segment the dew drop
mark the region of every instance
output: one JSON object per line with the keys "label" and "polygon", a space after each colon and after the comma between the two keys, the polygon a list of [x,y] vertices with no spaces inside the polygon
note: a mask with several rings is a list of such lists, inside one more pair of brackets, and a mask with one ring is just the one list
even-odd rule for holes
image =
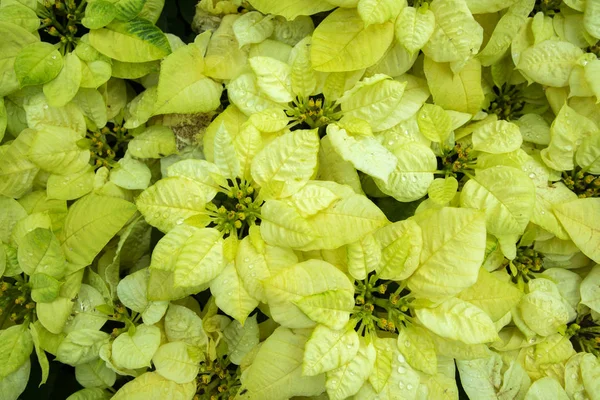
{"label": "dew drop", "polygon": [[404,385],[401,381],[398,385],[400,389],[404,389]]}
{"label": "dew drop", "polygon": [[577,378],[577,374],[573,373],[571,376],[572,379],[576,379]]}
{"label": "dew drop", "polygon": [[244,258],[244,262],[249,262],[250,258],[249,260],[249,257],[245,257],[247,258]]}
{"label": "dew drop", "polygon": [[353,347],[351,343],[348,343],[347,346],[348,349],[351,349]]}
{"label": "dew drop", "polygon": [[228,296],[232,296],[233,294],[233,293],[231,290],[229,293],[228,291]]}
{"label": "dew drop", "polygon": [[464,29],[458,29],[456,33],[458,34],[456,35],[462,35],[464,31],[462,30]]}
{"label": "dew drop", "polygon": [[405,129],[404,131],[404,135],[408,136],[409,134],[409,133],[408,129]]}
{"label": "dew drop", "polygon": [[356,374],[352,371],[350,371],[349,374],[350,376],[354,376]]}
{"label": "dew drop", "polygon": [[530,340],[529,338],[529,343],[531,344],[535,343],[535,338],[531,338]]}
{"label": "dew drop", "polygon": [[54,54],[51,58],[54,60],[58,59],[57,58],[56,54],[55,56]]}
{"label": "dew drop", "polygon": [[411,180],[413,181],[411,182],[416,182],[417,181],[417,177],[416,176],[412,176]]}
{"label": "dew drop", "polygon": [[176,222],[177,225],[181,225],[183,223],[183,219],[178,219]]}
{"label": "dew drop", "polygon": [[402,181],[406,181],[407,177],[406,179],[406,176],[402,176],[401,179]]}
{"label": "dew drop", "polygon": [[582,66],[586,66],[588,64],[588,60],[583,60],[582,62]]}
{"label": "dew drop", "polygon": [[408,341],[405,341],[404,345],[406,346],[404,347],[408,347],[407,348],[411,346],[411,345],[410,341],[406,340]]}
{"label": "dew drop", "polygon": [[542,214],[540,215],[545,215],[545,211],[543,210],[542,209],[540,213]]}
{"label": "dew drop", "polygon": [[401,354],[400,353],[397,357],[397,359],[398,361],[403,363],[404,361],[405,363],[405,359],[403,355]]}
{"label": "dew drop", "polygon": [[393,140],[389,140],[388,142],[388,146],[389,144],[390,146],[394,144],[395,142]]}
{"label": "dew drop", "polygon": [[223,284],[227,284],[228,282],[228,280],[224,280],[223,283]]}
{"label": "dew drop", "polygon": [[252,272],[251,275],[252,277],[256,277],[256,273],[254,272]]}
{"label": "dew drop", "polygon": [[137,147],[136,150],[137,151],[141,151],[141,147]]}
{"label": "dew drop", "polygon": [[529,174],[529,176],[532,180],[533,179],[536,177],[536,174],[532,172],[532,173]]}
{"label": "dew drop", "polygon": [[406,371],[404,367],[400,366],[399,368],[398,366],[397,372],[401,374],[404,374]]}
{"label": "dew drop", "polygon": [[569,145],[565,147],[565,150],[570,151],[574,150],[573,149],[573,147]]}
{"label": "dew drop", "polygon": [[50,107],[48,105],[44,105],[43,108],[45,110],[46,110]]}
{"label": "dew drop", "polygon": [[547,321],[547,323],[551,324],[553,321],[553,319],[552,318],[548,318]]}
{"label": "dew drop", "polygon": [[248,269],[253,269],[254,267],[254,265],[253,264],[249,264],[248,267]]}
{"label": "dew drop", "polygon": [[412,390],[413,386],[412,384],[408,384],[407,387],[408,390]]}

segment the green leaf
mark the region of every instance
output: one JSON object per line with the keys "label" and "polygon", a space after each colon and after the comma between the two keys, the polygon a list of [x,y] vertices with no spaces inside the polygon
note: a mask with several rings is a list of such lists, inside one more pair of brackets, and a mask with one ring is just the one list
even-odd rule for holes
{"label": "green leaf", "polygon": [[33,341],[29,332],[24,325],[15,325],[0,331],[0,378],[4,379],[17,370],[28,361],[30,355],[33,350]]}
{"label": "green leaf", "polygon": [[[90,31],[89,36],[90,44],[99,51],[109,57],[124,62],[146,62],[160,59],[168,55],[171,51],[169,43],[165,35],[160,30],[149,21],[142,19],[135,19],[128,22],[114,22],[108,25],[106,28]],[[119,43],[119,46],[115,46],[114,43]]]}
{"label": "green leaf", "polygon": [[335,7],[332,4],[318,0],[250,0],[249,3],[255,8],[264,14],[270,14],[281,15],[289,21],[293,20],[300,15],[310,15],[329,10]]}
{"label": "green leaf", "polygon": [[259,302],[251,296],[245,288],[234,263],[229,263],[210,284],[211,292],[215,299],[217,306],[227,314],[232,317],[237,321],[244,324],[249,314],[258,306]]}
{"label": "green leaf", "polygon": [[569,82],[569,77],[577,59],[583,54],[582,50],[569,42],[553,40],[546,40],[525,50],[521,55],[518,63],[517,68],[525,73],[530,78],[543,85],[555,87],[560,87],[567,86]]}
{"label": "green leaf", "polygon": [[481,65],[479,61],[474,58],[467,62],[463,68],[456,75],[451,69],[449,64],[435,62],[431,57],[425,57],[424,62],[424,70],[428,85],[432,95],[435,104],[447,110],[452,110],[471,114],[475,114],[480,111],[484,98],[483,89],[481,83]]}
{"label": "green leaf", "polygon": [[417,52],[426,45],[434,31],[435,27],[435,15],[431,10],[424,8],[404,7],[395,22],[395,38],[411,53]]}
{"label": "green leaf", "polygon": [[238,365],[242,364],[244,358],[259,342],[259,328],[256,315],[248,318],[243,325],[238,321],[232,321],[223,331],[224,339],[227,344],[229,357],[233,363]]}
{"label": "green leaf", "polygon": [[[303,221],[308,222],[308,232],[312,237],[305,237],[305,239],[315,239],[298,249],[305,251],[328,249],[335,249],[341,246],[358,241],[366,235],[389,223],[382,211],[370,200],[364,196],[356,194],[348,187],[331,182],[314,181],[312,183],[321,185],[342,196],[343,197],[327,208]],[[262,230],[262,223],[261,230],[266,241],[270,243],[272,236],[267,237]],[[277,222],[284,223],[283,218],[279,217]],[[266,205],[271,202],[267,202],[263,207],[263,212]],[[296,247],[296,245],[291,245],[287,247]],[[264,212],[263,213],[263,224],[264,222]]]}
{"label": "green leaf", "polygon": [[381,24],[390,21],[394,21],[402,9],[407,6],[404,2],[393,0],[359,0],[357,7],[357,11],[366,26],[373,24]]}
{"label": "green leaf", "polygon": [[37,272],[30,276],[30,281],[32,289],[31,294],[32,299],[37,303],[45,303],[54,301],[59,295],[61,284],[57,279],[43,273],[37,273]]}
{"label": "green leaf", "polygon": [[91,329],[81,329],[70,332],[59,345],[56,356],[59,361],[73,366],[90,362],[97,358],[101,346],[108,341],[110,337],[107,333]]}
{"label": "green leaf", "polygon": [[264,195],[274,198],[282,198],[287,197],[295,193],[308,182],[315,172],[317,165],[317,157],[319,145],[317,130],[296,130],[282,135],[263,148],[253,159],[251,169],[252,177],[261,187],[261,192],[265,191]]}
{"label": "green leaf", "polygon": [[353,296],[354,290],[351,282],[342,272],[327,262],[319,260],[309,260],[293,266],[282,271],[265,282],[265,292],[273,319],[282,325],[292,328],[307,328],[317,325],[296,306],[291,306],[290,303],[294,304],[304,298],[314,295],[332,291],[341,304],[345,305],[346,309],[337,310],[330,313],[333,318],[327,325],[334,329],[341,329],[347,322],[353,306]]}
{"label": "green leaf", "polygon": [[326,292],[305,296],[293,303],[311,319],[316,322],[337,329],[347,322],[347,314],[353,307],[353,298],[341,293],[336,290],[331,290]]}
{"label": "green leaf", "polygon": [[490,123],[474,130],[472,138],[473,142],[473,149],[494,154],[498,154],[507,153],[519,149],[523,141],[519,127],[515,124],[502,120]]}
{"label": "green leaf", "polygon": [[170,342],[181,341],[200,348],[204,347],[208,344],[208,339],[203,327],[202,319],[198,315],[188,308],[178,305],[170,304],[164,320],[165,324],[165,331],[167,338]]}
{"label": "green leaf", "polygon": [[109,62],[102,60],[97,60],[87,61],[81,60],[81,67],[82,76],[81,81],[81,87],[95,89],[107,82],[111,78],[112,68]]}
{"label": "green leaf", "polygon": [[424,308],[415,310],[416,315],[424,326],[435,333],[445,338],[460,341],[467,344],[474,344],[491,342],[497,339],[498,337],[493,321],[479,308],[471,304],[456,298],[452,298],[433,308]]}
{"label": "green leaf", "polygon": [[40,340],[40,335],[38,332],[39,328],[37,328],[35,324],[29,324],[29,331],[31,335],[33,341],[34,347],[36,354],[41,370],[41,380],[40,385],[45,384],[48,378],[49,374],[49,364],[47,356],[45,350],[42,346]]}
{"label": "green leaf", "polygon": [[452,130],[452,121],[449,114],[441,107],[429,104],[424,104],[418,114],[417,122],[421,132],[426,138],[439,143],[444,143]]}
{"label": "green leaf", "polygon": [[53,334],[61,334],[73,308],[73,303],[71,299],[59,296],[57,299],[50,303],[41,303],[37,304],[36,309],[37,316],[43,327]]}
{"label": "green leaf", "polygon": [[242,375],[242,386],[249,391],[239,397],[246,400],[253,399],[272,400],[289,398],[293,396],[314,396],[323,392],[325,382],[324,375],[310,376],[302,376],[302,363],[304,350],[308,337],[300,332],[295,333],[287,328],[279,327],[264,341],[252,363]]}
{"label": "green leaf", "polygon": [[311,51],[312,66],[316,71],[331,72],[353,71],[371,66],[381,58],[392,42],[394,34],[394,25],[390,22],[366,26],[355,9],[344,9],[340,8],[328,15],[323,22],[319,24],[313,33]]}
{"label": "green leaf", "polygon": [[395,168],[397,163],[397,158],[391,153],[373,137],[358,138],[358,140],[351,136],[343,129],[334,124],[327,125],[327,135],[332,145],[338,153],[343,159],[352,163],[355,168],[371,176],[387,182],[389,176]]}
{"label": "green leaf", "polygon": [[537,291],[527,294],[522,298],[518,306],[520,310],[522,319],[531,330],[541,336],[547,336],[557,332],[558,328],[567,322],[569,317],[568,311],[559,294],[553,294],[541,291]]}
{"label": "green leaf", "polygon": [[85,116],[95,124],[97,128],[101,128],[106,125],[108,117],[107,106],[103,97],[97,89],[81,88],[73,99],[73,103],[77,105]]}
{"label": "green leaf", "polygon": [[151,399],[159,393],[166,398],[173,400],[188,400],[194,396],[196,389],[196,384],[192,382],[184,384],[178,384],[166,378],[155,372],[146,372],[135,379],[127,383],[117,391],[111,400],[146,400]]}
{"label": "green leaf", "polygon": [[382,256],[382,252],[379,241],[375,239],[374,235],[370,234],[356,242],[346,245],[348,268],[349,274],[356,279],[365,279],[369,273],[373,271],[380,262]]}
{"label": "green leaf", "polygon": [[600,266],[596,265],[592,269],[583,280],[580,287],[581,299],[581,303],[589,307],[596,312],[600,312],[600,279]]}
{"label": "green leaf", "polygon": [[587,198],[583,199],[579,199],[564,203],[554,204],[554,213],[569,235],[571,239],[583,253],[595,261],[600,263],[600,199],[596,198]]}
{"label": "green leaf", "polygon": [[247,48],[240,48],[235,36],[233,29],[233,24],[241,16],[237,15],[225,15],[222,20],[218,28],[211,37],[206,50],[205,63],[205,74],[214,79],[220,79],[231,80],[240,76],[247,64],[248,52]]}
{"label": "green leaf", "polygon": [[12,230],[19,220],[27,217],[28,213],[17,201],[12,198],[4,196],[0,196],[0,209],[4,210],[0,215],[0,242],[8,243],[10,240]]}
{"label": "green leaf", "polygon": [[381,248],[381,261],[375,264],[378,276],[382,279],[389,279],[398,281],[406,279],[412,275],[419,265],[421,251],[423,244],[421,229],[417,223],[410,219],[402,221],[399,221],[383,227],[375,232],[375,237]]}
{"label": "green leaf", "polygon": [[269,37],[273,33],[274,27],[271,17],[266,17],[258,12],[252,11],[244,14],[233,23],[233,31],[240,47],[252,43],[260,43]]}
{"label": "green leaf", "polygon": [[202,50],[193,43],[177,49],[161,62],[161,70],[158,84],[156,106],[154,114],[185,113],[191,113],[206,112],[214,110],[219,106],[222,89],[222,85],[217,83],[204,75],[204,59]]}
{"label": "green leaf", "polygon": [[95,257],[110,240],[136,212],[136,207],[128,201],[118,198],[90,194],[77,201],[69,210],[65,222],[64,233],[62,239],[62,248],[68,261],[81,265],[89,265]]}
{"label": "green leaf", "polygon": [[17,370],[0,380],[0,392],[8,399],[18,399],[21,394],[23,393],[27,386],[30,378],[31,363],[28,358]]}
{"label": "green leaf", "polygon": [[160,346],[152,358],[157,373],[170,380],[180,384],[188,383],[194,381],[200,369],[201,354],[199,349],[195,348],[184,342],[170,342]]}
{"label": "green leaf", "polygon": [[389,195],[402,202],[409,202],[420,199],[426,194],[428,189],[434,178],[434,173],[437,169],[437,160],[432,150],[427,146],[414,142],[407,142],[396,145],[390,149],[397,159],[397,164],[395,170],[391,173],[387,182],[378,179],[374,179],[377,186],[382,192]]}
{"label": "green leaf", "polygon": [[437,356],[434,347],[433,341],[426,330],[418,326],[410,326],[405,328],[401,328],[398,337],[397,342],[398,348],[409,364],[414,368],[428,374],[433,375],[437,373]]}
{"label": "green leaf", "polygon": [[147,0],[119,0],[115,3],[116,13],[116,18],[121,21],[127,21],[131,20],[137,16],[142,10]]}
{"label": "green leaf", "polygon": [[118,167],[111,170],[110,181],[122,188],[132,190],[142,190],[147,188],[151,180],[151,172],[148,166],[144,163],[138,160],[126,156],[118,161]]}
{"label": "green leaf", "polygon": [[36,32],[40,25],[40,19],[36,14],[35,10],[17,2],[13,4],[6,2],[0,9],[0,21],[15,24],[25,29],[30,32]]}
{"label": "green leaf", "polygon": [[38,228],[26,234],[21,241],[18,250],[18,256],[19,264],[23,271],[29,275],[36,273],[42,273],[60,279],[65,275],[65,257],[61,248],[58,240],[49,229]]}
{"label": "green leaf", "polygon": [[[67,53],[64,58],[64,64],[56,78],[44,84],[43,90],[49,104],[54,107],[60,107],[64,106],[73,99],[79,90],[82,79],[82,63],[75,53]],[[97,2],[92,3],[96,4]]]}
{"label": "green leaf", "polygon": [[142,324],[137,326],[134,333],[125,332],[118,336],[114,341],[112,345],[112,357],[116,365],[122,368],[133,369],[151,366],[150,362],[160,345],[161,337],[161,333],[159,328],[153,325]]}
{"label": "green leaf", "polygon": [[95,29],[99,29],[104,27],[113,21],[117,14],[117,8],[113,2],[106,0],[96,0],[89,3],[85,9],[85,16],[82,18],[81,23],[90,30]]}
{"label": "green leaf", "polygon": [[446,205],[454,198],[457,193],[458,187],[458,182],[455,177],[450,176],[446,178],[436,178],[431,184],[428,189],[428,197],[434,202],[439,205]]}
{"label": "green leaf", "polygon": [[58,175],[54,174],[49,176],[47,183],[47,189],[48,197],[52,199],[69,200],[75,200],[91,192],[94,188],[94,170],[92,166],[89,166],[74,174],[68,175]]}
{"label": "green leaf", "polygon": [[218,230],[210,228],[196,230],[186,241],[178,253],[178,257],[174,263],[174,285],[183,287],[196,286],[208,283],[218,275],[224,268],[223,249],[223,240],[221,234]]}
{"label": "green leaf", "polygon": [[498,354],[493,353],[490,357],[472,360],[458,360],[456,362],[460,375],[461,382],[469,398],[478,398],[487,399],[496,398],[496,388],[499,384],[501,379],[501,369],[503,364],[502,359]]}
{"label": "green leaf", "polygon": [[473,54],[477,53],[483,41],[483,29],[473,17],[464,0],[434,0],[431,4],[430,8],[435,17],[435,28],[427,44],[423,47],[423,51],[427,57],[438,63],[446,62],[465,61]]}
{"label": "green leaf", "polygon": [[335,369],[327,372],[327,380],[326,384],[328,397],[332,400],[342,400],[347,398],[352,395],[357,393],[371,374],[376,360],[377,353],[374,345],[362,338],[358,352],[350,361]]}
{"label": "green leaf", "polygon": [[79,172],[87,166],[90,158],[90,151],[80,148],[76,142],[83,137],[78,133],[66,127],[45,126],[38,131],[33,140],[28,154],[30,159],[41,168],[49,172],[64,175],[69,175]]}
{"label": "green leaf", "polygon": [[[486,224],[488,232],[499,238],[508,235],[519,235],[523,233],[531,217],[535,200],[535,188],[531,180],[524,172],[511,167],[498,166],[478,171],[476,176],[466,183],[461,193],[461,206],[484,210],[486,215]],[[506,182],[512,182],[507,188]]]}
{"label": "green leaf", "polygon": [[365,120],[370,124],[375,132],[381,131],[395,126],[405,118],[402,108],[401,110],[403,94],[408,83],[390,79],[386,76],[381,74],[377,74],[358,83],[338,100],[345,115]]}
{"label": "green leaf", "polygon": [[288,103],[296,96],[292,92],[291,69],[288,64],[270,57],[256,56],[249,59],[249,63],[257,78],[257,84],[261,91],[269,97],[272,101],[280,103]]}
{"label": "green leaf", "polygon": [[3,97],[19,89],[20,87],[14,66],[15,60],[21,49],[30,44],[37,43],[39,39],[25,29],[13,23],[0,21],[0,35],[3,39],[3,53],[0,62],[0,71],[3,71],[0,75],[0,97]]}
{"label": "green leaf", "polygon": [[11,143],[7,149],[5,147],[0,158],[0,195],[17,198],[21,197],[31,189],[35,175],[39,172],[39,168],[29,160],[28,153],[36,133],[34,130],[26,129],[20,133],[18,137]]}
{"label": "green leaf", "polygon": [[499,320],[515,306],[518,304],[524,293],[513,285],[502,281],[482,268],[479,271],[477,282],[472,286],[462,291],[457,297],[474,305],[486,312],[494,322]]}
{"label": "green leaf", "polygon": [[171,128],[161,125],[153,125],[138,133],[130,142],[128,146],[128,151],[133,157],[142,158],[162,158],[177,153],[177,149],[175,137]]}
{"label": "green leaf", "polygon": [[56,47],[48,43],[42,42],[38,42],[26,46],[17,55],[14,66],[17,78],[21,87],[37,85],[43,84],[52,80],[59,74],[63,66],[63,59]]}
{"label": "green leaf", "polygon": [[353,330],[333,330],[323,325],[317,325],[306,344],[303,360],[303,374],[307,376],[314,376],[337,368],[347,363],[355,357],[359,349],[359,335]]}
{"label": "green leaf", "polygon": [[420,265],[414,273],[408,280],[408,286],[413,293],[429,299],[446,298],[457,294],[476,282],[480,266],[483,262],[486,245],[485,227],[483,214],[474,210],[453,208],[443,208],[431,214],[425,219],[419,222],[422,231],[423,243],[420,258]]}
{"label": "green leaf", "polygon": [[75,373],[78,383],[87,388],[107,388],[113,386],[116,380],[116,373],[106,365],[105,361],[100,358],[85,364],[76,365],[75,369]]}
{"label": "green leaf", "polygon": [[551,377],[547,376],[533,382],[533,383],[525,395],[524,400],[541,400],[548,399],[548,395],[549,396],[554,399],[559,400],[568,400],[569,398],[559,382]]}

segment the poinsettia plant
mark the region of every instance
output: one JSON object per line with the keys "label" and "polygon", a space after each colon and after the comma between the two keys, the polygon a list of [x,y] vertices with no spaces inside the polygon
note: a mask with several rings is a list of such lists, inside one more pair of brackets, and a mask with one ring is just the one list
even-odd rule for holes
{"label": "poinsettia plant", "polygon": [[52,388],[58,364],[78,384],[67,395],[69,400],[173,398],[184,400],[247,399],[599,399],[600,349],[600,3],[596,0],[200,0],[184,22],[195,34],[182,38],[168,32],[175,5],[163,0],[0,0],[0,385],[2,399],[26,398]]}

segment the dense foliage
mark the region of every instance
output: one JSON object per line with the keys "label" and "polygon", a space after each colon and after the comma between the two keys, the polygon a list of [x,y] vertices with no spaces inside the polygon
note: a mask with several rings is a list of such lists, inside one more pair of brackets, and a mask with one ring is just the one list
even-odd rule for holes
{"label": "dense foliage", "polygon": [[600,0],[201,0],[189,15],[178,10],[181,1],[149,0],[0,0],[0,400],[35,397],[62,382],[77,381],[68,400],[377,399],[600,399],[600,46]]}

